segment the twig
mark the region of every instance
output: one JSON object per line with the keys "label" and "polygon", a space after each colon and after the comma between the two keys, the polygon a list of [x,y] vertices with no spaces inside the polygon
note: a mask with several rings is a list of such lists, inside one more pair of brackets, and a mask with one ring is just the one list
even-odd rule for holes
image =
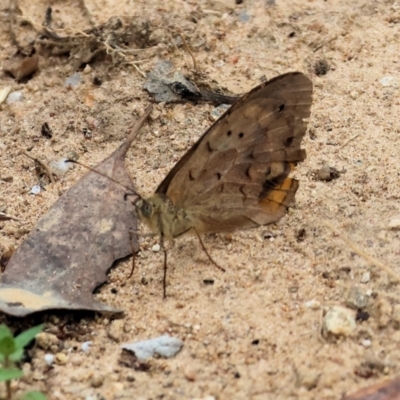
{"label": "twig", "polygon": [[132,66],[136,69],[139,74],[140,74],[145,78],[147,78],[146,74],[137,66],[135,62],[128,62],[127,64]]}
{"label": "twig", "polygon": [[0,221],[12,220],[19,221],[20,221],[20,219],[15,217],[13,217],[4,213],[0,212]]}
{"label": "twig", "polygon": [[188,44],[183,35],[184,34],[179,33],[178,34],[181,38],[184,44],[185,48],[190,55],[192,59],[194,68],[196,71],[198,70],[196,60]]}
{"label": "twig", "polygon": [[51,171],[49,167],[43,162],[36,158],[32,156],[26,151],[24,151],[23,154],[34,161],[38,163],[45,171],[47,175],[48,175],[51,182],[53,184],[55,183],[52,172]]}
{"label": "twig", "polygon": [[346,242],[349,247],[360,256],[372,264],[380,268],[393,278],[399,282],[400,282],[400,276],[395,273],[392,269],[373,257],[368,254],[363,250],[356,246],[356,244],[346,237],[332,224],[328,220],[323,220],[323,223],[330,229],[345,242]]}
{"label": "twig", "polygon": [[326,45],[332,42],[338,38],[338,35],[335,35],[335,36],[328,40],[324,42],[318,46],[313,50],[314,54],[316,52]]}
{"label": "twig", "polygon": [[345,147],[351,142],[357,138],[360,134],[359,133],[355,135],[344,143],[339,149],[343,149]]}

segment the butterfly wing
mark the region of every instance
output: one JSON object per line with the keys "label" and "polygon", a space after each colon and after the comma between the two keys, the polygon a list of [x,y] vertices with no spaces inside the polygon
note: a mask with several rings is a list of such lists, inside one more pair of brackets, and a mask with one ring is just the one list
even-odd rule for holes
{"label": "butterfly wing", "polygon": [[302,73],[296,72],[282,75],[260,85],[241,98],[217,120],[175,166],[160,185],[156,192],[166,194],[178,208],[182,208],[197,230],[203,232],[217,232],[250,227],[271,223],[282,217],[295,194],[299,183],[288,176],[295,162],[305,160],[306,154],[300,146],[307,127],[305,119],[309,118],[312,99],[312,82]]}

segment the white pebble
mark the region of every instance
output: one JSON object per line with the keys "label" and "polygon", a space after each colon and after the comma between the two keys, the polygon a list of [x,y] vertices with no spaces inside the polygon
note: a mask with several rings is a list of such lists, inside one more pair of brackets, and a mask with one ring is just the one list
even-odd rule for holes
{"label": "white pebble", "polygon": [[22,92],[18,91],[14,91],[16,92],[11,92],[8,96],[6,100],[7,105],[8,104],[11,104],[16,103],[22,101],[24,97],[23,96]]}
{"label": "white pebble", "polygon": [[159,252],[161,248],[160,245],[161,244],[156,244],[152,246],[152,251],[155,252]]}
{"label": "white pebble", "polygon": [[367,348],[370,347],[372,343],[370,339],[363,339],[361,342],[361,344],[362,346]]}
{"label": "white pebble", "polygon": [[329,309],[324,317],[322,328],[323,335],[326,337],[330,334],[337,336],[350,336],[356,329],[355,315],[354,311],[344,307],[338,306],[334,306]]}
{"label": "white pebble", "polygon": [[355,91],[351,91],[350,93],[350,97],[354,100],[356,100],[358,97],[359,96],[357,92]]}
{"label": "white pebble", "polygon": [[320,303],[320,302],[314,299],[305,302],[305,307],[308,308],[315,310],[319,309],[321,304]]}
{"label": "white pebble", "polygon": [[86,353],[89,351],[91,346],[93,342],[91,341],[87,341],[83,343],[82,342],[81,349],[82,351]]}
{"label": "white pebble", "polygon": [[176,355],[181,349],[183,345],[183,341],[177,338],[171,337],[168,335],[163,335],[163,336],[156,338],[133,343],[124,344],[121,347],[134,353],[139,360],[145,360],[155,355],[158,355],[165,358],[170,358]]}
{"label": "white pebble", "polygon": [[65,86],[68,87],[75,88],[81,81],[81,77],[79,73],[74,73],[72,76],[68,77],[65,81]]}
{"label": "white pebble", "polygon": [[36,195],[40,193],[41,191],[41,189],[40,185],[34,185],[31,189],[30,194],[32,194]]}
{"label": "white pebble", "polygon": [[364,272],[361,278],[360,282],[363,283],[368,283],[370,280],[371,275],[369,271],[365,272]]}
{"label": "white pebble", "polygon": [[384,76],[380,81],[381,85],[386,87],[391,86],[397,86],[397,81],[396,77],[392,76]]}
{"label": "white pebble", "polygon": [[44,355],[44,359],[47,365],[52,365],[54,361],[54,357],[55,358],[53,354],[48,353]]}
{"label": "white pebble", "polygon": [[396,230],[400,230],[400,216],[396,216],[389,221],[389,226],[388,224],[389,229]]}
{"label": "white pebble", "polygon": [[91,66],[88,64],[87,64],[84,69],[83,71],[85,74],[89,74],[92,70]]}

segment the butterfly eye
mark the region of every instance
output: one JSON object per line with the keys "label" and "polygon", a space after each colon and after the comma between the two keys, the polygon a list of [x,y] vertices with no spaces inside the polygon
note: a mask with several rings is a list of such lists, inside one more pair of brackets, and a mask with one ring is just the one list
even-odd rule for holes
{"label": "butterfly eye", "polygon": [[148,218],[152,215],[153,211],[153,207],[152,206],[149,202],[145,201],[144,200],[140,206],[140,211],[143,217]]}

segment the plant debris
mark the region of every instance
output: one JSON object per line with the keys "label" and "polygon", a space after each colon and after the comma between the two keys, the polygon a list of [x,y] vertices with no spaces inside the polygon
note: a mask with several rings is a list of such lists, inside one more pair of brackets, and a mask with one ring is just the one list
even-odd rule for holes
{"label": "plant debris", "polygon": [[14,316],[24,316],[37,311],[52,309],[90,310],[102,312],[122,313],[112,307],[94,300],[92,296],[93,290],[106,281],[106,273],[114,261],[127,256],[138,250],[137,238],[130,233],[138,229],[133,204],[124,198],[129,189],[134,194],[133,183],[124,166],[125,155],[152,108],[150,105],[142,117],[137,121],[125,142],[111,155],[95,167],[96,171],[90,171],[58,199],[50,209],[40,220],[25,240],[12,256],[0,281],[0,310]]}
{"label": "plant debris", "polygon": [[148,73],[146,82],[144,87],[153,97],[156,102],[174,103],[183,102],[210,102],[216,104],[233,104],[240,96],[229,96],[210,90],[200,90],[197,85],[191,82],[182,72],[174,70],[173,62],[167,61],[159,61],[156,65],[152,72]]}
{"label": "plant debris", "polygon": [[360,390],[350,395],[343,397],[343,400],[395,400],[399,398],[400,388],[400,377],[396,377],[396,378],[384,381],[367,387]]}

